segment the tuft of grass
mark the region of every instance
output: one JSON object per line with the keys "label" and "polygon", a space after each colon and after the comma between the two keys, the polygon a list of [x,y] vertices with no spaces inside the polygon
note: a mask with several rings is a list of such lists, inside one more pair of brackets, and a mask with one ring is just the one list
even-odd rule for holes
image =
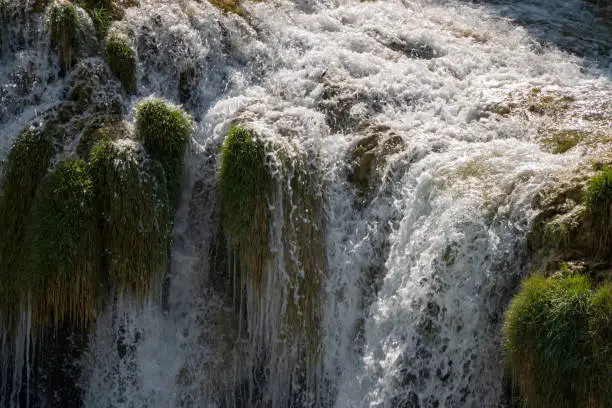
{"label": "tuft of grass", "polygon": [[146,297],[159,282],[164,273],[167,262],[167,253],[170,242],[171,226],[166,180],[160,164],[154,161],[147,161],[144,154],[132,141],[124,140],[113,142],[106,138],[97,143],[91,151],[90,164],[95,187],[97,194],[102,232],[104,256],[104,265],[107,269],[109,278],[119,292],[133,293],[140,298]]}
{"label": "tuft of grass", "polygon": [[602,368],[609,367],[612,362],[609,354],[602,356],[599,352],[596,333],[605,332],[610,316],[608,310],[597,305],[610,303],[610,290],[594,294],[589,279],[581,275],[548,278],[535,274],[524,281],[521,289],[512,301],[506,313],[504,329],[504,343],[509,364],[517,379],[528,406],[565,408],[576,407],[605,407],[597,402],[609,397],[609,388],[603,388],[609,381],[609,375],[602,378]]}
{"label": "tuft of grass", "polygon": [[25,224],[30,212],[40,181],[45,175],[54,152],[52,139],[48,134],[37,129],[28,128],[19,135],[9,154],[3,180],[0,198],[0,260],[0,310],[10,309],[17,293],[17,289],[15,285],[20,269],[23,265],[24,251],[23,243],[25,235]]}
{"label": "tuft of grass", "polygon": [[76,324],[87,325],[92,323],[101,308],[103,295],[103,276],[101,266],[101,242],[95,205],[95,195],[93,183],[86,162],[76,159],[64,159],[58,163],[54,170],[42,181],[26,231],[27,259],[27,266],[19,278],[19,284],[23,291],[32,293],[38,304],[36,323],[40,324],[47,322],[57,324],[67,319]]}
{"label": "tuft of grass", "polygon": [[136,58],[134,50],[130,46],[127,39],[117,33],[114,33],[108,36],[106,46],[106,54],[109,65],[112,71],[119,79],[125,91],[131,94],[136,93]]}
{"label": "tuft of grass", "polygon": [[584,200],[593,223],[592,227],[594,251],[602,255],[609,257],[612,252],[612,167],[607,167],[598,174],[589,180]]}
{"label": "tuft of grass", "polygon": [[75,3],[82,7],[90,16],[94,25],[99,39],[103,39],[107,35],[109,28],[113,21],[120,20],[124,17],[124,11],[116,1],[112,0],[76,0]]}
{"label": "tuft of grass", "polygon": [[78,45],[76,39],[76,34],[79,22],[78,12],[75,5],[71,3],[55,1],[46,9],[45,20],[46,26],[50,33],[51,41],[52,46],[59,50],[62,69],[65,72],[69,71],[72,67],[74,63],[74,50]]}
{"label": "tuft of grass", "polygon": [[136,136],[144,145],[151,157],[160,162],[166,172],[169,199],[172,207],[177,205],[182,175],[184,149],[193,129],[193,122],[190,115],[186,113],[182,107],[176,106],[161,98],[146,98],[136,104]]}
{"label": "tuft of grass", "polygon": [[221,165],[219,173],[219,185],[223,227],[232,247],[237,252],[242,268],[248,268],[251,281],[261,283],[265,264],[269,256],[268,237],[268,221],[269,217],[267,199],[271,186],[271,180],[266,163],[266,156],[263,143],[255,138],[255,133],[241,126],[234,125],[230,129],[221,148]]}

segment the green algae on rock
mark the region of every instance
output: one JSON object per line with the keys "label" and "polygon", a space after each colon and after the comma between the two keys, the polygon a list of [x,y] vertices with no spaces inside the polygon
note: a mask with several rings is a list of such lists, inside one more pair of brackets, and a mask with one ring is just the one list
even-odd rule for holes
{"label": "green algae on rock", "polygon": [[172,207],[177,206],[182,175],[184,149],[193,129],[193,122],[190,116],[180,107],[172,104],[162,98],[147,98],[140,101],[135,107],[136,115],[135,129],[137,138],[141,141],[152,158],[160,162],[165,170],[170,203]]}
{"label": "green algae on rock", "polygon": [[87,325],[93,323],[102,306],[104,281],[101,266],[101,239],[98,229],[98,219],[95,207],[95,193],[92,179],[84,161],[70,158],[59,162],[51,173],[42,181],[26,231],[27,259],[27,266],[21,275],[19,284],[23,290],[33,294],[38,306],[36,321],[39,324],[46,322],[57,324],[67,319],[76,324]]}
{"label": "green algae on rock", "polygon": [[127,38],[117,33],[112,33],[107,37],[106,44],[106,54],[109,65],[113,73],[117,76],[126,92],[132,94],[136,92],[136,58],[134,50],[130,46]]}
{"label": "green algae on rock", "polygon": [[141,298],[148,296],[161,280],[167,264],[167,254],[170,241],[171,225],[165,176],[159,163],[147,159],[145,154],[134,141],[128,140],[111,141],[103,138],[91,151],[90,162],[101,217],[104,258],[104,264],[107,269],[108,277],[119,293],[132,293]]}
{"label": "green algae on rock", "polygon": [[611,378],[607,371],[612,363],[612,355],[609,348],[599,349],[598,342],[610,333],[611,303],[609,284],[603,286],[595,292],[588,277],[579,275],[545,277],[540,275],[534,275],[524,281],[521,289],[512,301],[506,313],[504,329],[504,344],[509,365],[520,385],[523,396],[529,406],[558,408],[591,407],[604,408],[610,400],[612,389]]}

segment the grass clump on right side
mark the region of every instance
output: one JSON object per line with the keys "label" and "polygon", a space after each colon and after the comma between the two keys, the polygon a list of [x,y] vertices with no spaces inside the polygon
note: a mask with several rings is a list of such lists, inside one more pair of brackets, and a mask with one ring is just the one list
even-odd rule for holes
{"label": "grass clump on right side", "polygon": [[116,33],[111,33],[106,40],[106,54],[109,65],[113,73],[117,76],[126,92],[132,94],[136,92],[136,58],[134,50],[129,45],[127,38]]}
{"label": "grass clump on right side", "polygon": [[592,221],[592,241],[594,246],[593,251],[605,257],[612,257],[612,167],[607,167],[598,174],[589,180],[585,197],[585,201],[589,215]]}
{"label": "grass clump on right side", "polygon": [[178,204],[182,174],[184,149],[193,129],[193,122],[191,117],[182,107],[174,105],[163,99],[153,97],[144,99],[136,104],[136,136],[141,141],[152,158],[160,162],[165,172],[166,176],[169,200],[172,208]]}
{"label": "grass clump on right side", "polygon": [[504,344],[510,368],[518,382],[524,399],[528,407],[557,408],[603,408],[609,406],[612,396],[612,378],[609,371],[612,364],[612,354],[610,350],[610,322],[612,310],[612,291],[609,283],[603,285],[597,291],[593,290],[588,277],[579,275],[545,277],[535,274],[524,281],[521,289],[512,301],[506,313],[504,329]]}
{"label": "grass clump on right side", "polygon": [[266,163],[266,155],[263,143],[256,136],[254,132],[242,126],[233,125],[230,129],[221,148],[221,165],[219,173],[219,186],[222,211],[222,221],[224,232],[237,256],[242,270],[243,278],[255,283],[262,283],[265,263],[269,256],[268,235],[268,222],[269,216],[267,198],[270,191],[272,181]]}

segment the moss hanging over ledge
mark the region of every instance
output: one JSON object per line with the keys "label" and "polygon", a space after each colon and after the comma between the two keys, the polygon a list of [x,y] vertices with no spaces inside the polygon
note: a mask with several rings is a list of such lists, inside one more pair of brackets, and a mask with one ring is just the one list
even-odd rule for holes
{"label": "moss hanging over ledge", "polygon": [[183,159],[185,146],[192,132],[193,124],[191,117],[180,107],[172,104],[160,98],[147,98],[136,104],[136,136],[143,144],[152,158],[160,162],[165,171],[171,208],[178,204],[183,167]]}
{"label": "moss hanging over ledge", "polygon": [[223,229],[230,242],[232,247],[238,254],[239,259],[243,268],[249,268],[251,273],[250,278],[253,282],[262,282],[265,263],[269,256],[268,229],[269,216],[268,211],[267,197],[270,193],[271,185],[271,179],[266,164],[266,158],[263,143],[255,137],[253,132],[241,126],[233,125],[229,131],[221,148],[221,165],[219,175],[219,186],[222,211]]}
{"label": "moss hanging over ledge", "polygon": [[68,2],[56,0],[48,6],[45,15],[45,23],[51,38],[51,45],[60,53],[60,63],[63,72],[68,72],[75,65],[78,57],[87,54],[95,45],[96,40],[93,25],[87,13],[77,5]]}
{"label": "moss hanging over ledge", "polygon": [[612,283],[605,284],[595,291],[586,276],[576,275],[548,278],[535,274],[524,282],[521,290],[512,301],[506,314],[504,330],[504,343],[509,364],[520,385],[523,396],[530,407],[573,408],[579,407],[600,408],[609,406],[612,402],[612,380],[609,369],[612,365],[612,355],[610,341],[612,318]]}
{"label": "moss hanging over ledge", "polygon": [[74,323],[85,325],[92,323],[101,308],[104,283],[101,267],[101,239],[98,229],[93,183],[85,161],[74,159],[65,159],[43,180],[32,211],[32,216],[27,229],[27,267],[21,275],[20,285],[24,291],[31,291],[38,300],[38,312],[37,323],[50,322],[57,324],[67,318]]}
{"label": "moss hanging over ledge", "polygon": [[0,261],[0,310],[6,310],[13,306],[17,290],[16,284],[19,268],[23,267],[25,223],[30,211],[39,183],[46,173],[51,159],[54,153],[53,142],[49,135],[37,129],[30,128],[23,131],[17,139],[8,157],[8,161],[3,180],[0,201]]}
{"label": "moss hanging over ledge", "polygon": [[104,250],[104,263],[110,280],[120,292],[133,293],[141,298],[148,296],[160,281],[166,268],[168,247],[170,243],[171,224],[166,183],[164,172],[159,163],[146,160],[146,156],[132,140],[122,140],[115,142],[106,139],[101,141],[92,149],[90,163],[100,209]]}
{"label": "moss hanging over ledge", "polygon": [[127,93],[132,94],[136,92],[136,58],[134,50],[130,46],[126,38],[117,33],[111,33],[106,40],[106,53],[107,59],[112,71],[119,79],[123,87]]}

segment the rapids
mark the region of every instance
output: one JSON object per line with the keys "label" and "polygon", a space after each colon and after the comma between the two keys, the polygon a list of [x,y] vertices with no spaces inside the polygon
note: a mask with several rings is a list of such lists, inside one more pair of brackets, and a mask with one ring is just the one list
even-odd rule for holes
{"label": "rapids", "polygon": [[[156,95],[184,105],[197,123],[187,156],[181,203],[176,213],[168,290],[142,305],[130,298],[111,299],[104,314],[99,317],[83,357],[77,361],[83,406],[90,408],[129,407],[338,407],[499,407],[505,405],[503,353],[499,342],[504,311],[529,263],[527,238],[535,212],[531,202],[554,172],[578,164],[584,150],[552,155],[536,143],[539,127],[558,118],[526,114],[503,116],[490,109],[510,97],[525,98],[536,88],[573,98],[578,113],[604,106],[612,91],[612,35],[582,1],[541,0],[476,2],[417,0],[352,1],[312,0],[245,2],[248,18],[223,13],[205,1],[143,0],[112,28],[130,34],[139,58],[137,96],[119,96],[129,110],[141,96]],[[320,324],[314,358],[302,358],[306,348],[299,339],[285,339],[274,329],[283,309],[289,277],[286,272],[293,243],[283,238],[282,188],[271,198],[271,263],[260,309],[241,318],[235,313],[237,298],[221,284],[233,273],[220,232],[217,181],[220,146],[231,122],[248,123],[266,142],[272,159],[279,145],[306,159],[324,204],[319,216],[324,243],[324,277],[315,313]],[[65,88],[76,74],[58,75],[59,62],[50,50],[40,15],[27,16],[14,4],[5,11],[0,30],[0,158],[5,158],[19,130],[65,97]],[[29,366],[37,355],[30,350],[28,310],[25,305],[14,346],[2,335],[2,347],[13,351],[1,357],[2,407],[34,406],[17,395],[28,385]],[[393,149],[378,149],[365,192],[348,180],[355,171],[352,153],[357,143],[364,138],[395,141]],[[288,170],[279,169],[274,179],[278,186],[288,186]],[[580,127],[580,119],[562,118]]]}

